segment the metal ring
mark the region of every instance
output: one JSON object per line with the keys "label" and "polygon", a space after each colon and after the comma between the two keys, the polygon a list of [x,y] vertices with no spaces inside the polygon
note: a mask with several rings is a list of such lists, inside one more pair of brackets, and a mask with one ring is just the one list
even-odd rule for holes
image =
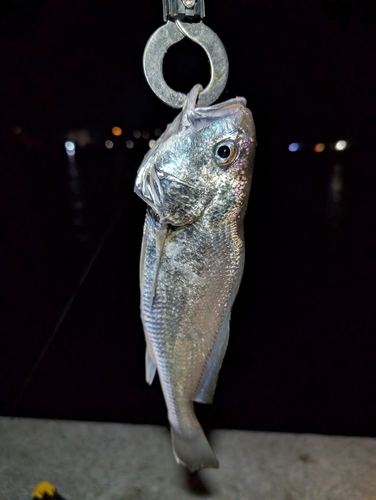
{"label": "metal ring", "polygon": [[179,21],[173,22],[169,21],[163,26],[155,31],[148,41],[145,48],[143,58],[143,65],[145,76],[150,86],[156,95],[165,103],[174,108],[182,108],[186,99],[186,95],[170,88],[165,81],[163,75],[163,58],[169,47],[186,37],[197,43],[204,49],[208,56],[211,69],[211,78],[209,84],[199,95],[197,105],[202,107],[211,105],[221,94],[227,82],[229,69],[229,64],[225,48],[221,41],[214,31],[213,31],[202,22],[196,23],[186,23]]}

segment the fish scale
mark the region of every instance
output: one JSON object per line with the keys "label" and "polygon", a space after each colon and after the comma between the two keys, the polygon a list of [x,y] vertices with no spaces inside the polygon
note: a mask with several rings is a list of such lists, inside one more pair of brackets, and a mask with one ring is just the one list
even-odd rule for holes
{"label": "fish scale", "polygon": [[[198,88],[194,86],[182,111],[146,156],[138,171],[135,190],[148,204],[145,222],[140,264],[141,312],[147,346],[146,359],[146,379],[151,383],[157,370],[168,410],[175,456],[178,462],[193,470],[205,467],[218,467],[218,462],[194,413],[193,401],[210,403],[213,397],[219,372],[228,342],[230,311],[240,284],[244,263],[243,221],[251,183],[255,145],[255,134],[252,116],[243,98],[236,98],[208,108],[195,108]],[[226,152],[230,157],[222,159]]]}

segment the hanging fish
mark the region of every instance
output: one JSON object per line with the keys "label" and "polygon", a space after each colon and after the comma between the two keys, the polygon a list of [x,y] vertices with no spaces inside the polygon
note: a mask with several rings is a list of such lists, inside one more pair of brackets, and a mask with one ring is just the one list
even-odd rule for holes
{"label": "hanging fish", "polygon": [[193,471],[201,468],[218,467],[218,461],[195,415],[193,402],[212,403],[218,375],[228,343],[230,312],[241,281],[244,264],[243,222],[250,190],[256,144],[254,121],[244,98],[235,98],[209,107],[195,108],[202,86],[196,85],[188,95],[182,110],[146,155],[138,171],[134,190],[148,205],[144,227],[140,264],[141,314],[146,340],[146,380],[151,385],[157,369],[168,411],[174,454],[177,462]]}

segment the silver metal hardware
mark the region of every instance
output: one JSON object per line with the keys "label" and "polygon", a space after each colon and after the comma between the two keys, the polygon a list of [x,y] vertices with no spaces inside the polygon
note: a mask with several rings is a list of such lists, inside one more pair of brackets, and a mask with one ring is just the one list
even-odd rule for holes
{"label": "silver metal hardware", "polygon": [[224,89],[228,79],[229,65],[225,48],[221,41],[214,31],[213,31],[201,21],[197,23],[188,23],[177,20],[175,22],[167,21],[167,23],[154,32],[148,41],[143,56],[143,64],[145,76],[150,86],[156,95],[165,103],[174,108],[182,108],[186,98],[186,95],[170,88],[165,81],[163,75],[163,58],[169,47],[186,37],[198,44],[204,49],[209,59],[211,70],[211,78],[209,84],[200,94],[198,100],[197,105],[202,107],[209,106],[220,96]]}
{"label": "silver metal hardware", "polygon": [[164,21],[173,20],[180,20],[184,21],[188,18],[191,20],[199,20],[205,17],[205,9],[204,0],[163,0],[163,13]]}

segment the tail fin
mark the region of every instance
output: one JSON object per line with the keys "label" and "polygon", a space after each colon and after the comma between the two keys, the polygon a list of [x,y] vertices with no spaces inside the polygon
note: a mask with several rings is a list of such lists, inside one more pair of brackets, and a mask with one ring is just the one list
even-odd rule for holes
{"label": "tail fin", "polygon": [[187,467],[191,472],[204,468],[219,468],[219,463],[201,427],[195,435],[187,437],[179,433],[171,426],[171,432],[174,455],[177,462],[182,465]]}

